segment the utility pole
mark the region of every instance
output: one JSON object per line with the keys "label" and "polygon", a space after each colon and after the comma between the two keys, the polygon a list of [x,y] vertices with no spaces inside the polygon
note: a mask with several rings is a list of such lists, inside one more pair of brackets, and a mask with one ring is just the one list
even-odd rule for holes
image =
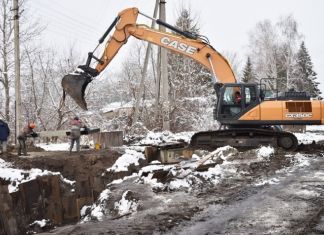
{"label": "utility pole", "polygon": [[[147,70],[149,58],[151,53],[151,49],[152,47],[151,43],[148,43],[146,51],[146,53],[143,68],[142,76],[141,78],[139,90],[137,94],[135,108],[135,112],[134,116],[133,123],[135,123],[138,121],[139,111],[139,106],[144,90],[144,82],[147,74]],[[154,9],[153,18],[156,18],[159,4],[159,0],[156,0],[155,8]],[[154,28],[155,24],[155,21],[152,21],[151,28]]]}
{"label": "utility pole", "polygon": [[13,0],[14,23],[14,41],[15,53],[14,51],[15,57],[15,118],[16,124],[15,122],[16,130],[16,140],[19,133],[19,132],[21,128],[21,123],[20,119],[21,115],[21,97],[20,76],[20,54],[19,33],[19,13],[18,0]]}
{"label": "utility pole", "polygon": [[[167,50],[164,48],[160,48],[160,69],[161,73],[160,73],[162,89],[162,114],[163,126],[163,130],[170,130],[170,125],[169,104],[169,85],[168,81],[167,64]],[[160,5],[159,10],[160,10],[159,14],[160,18],[162,21],[166,22],[166,11],[165,7],[166,1],[164,0],[160,0]],[[159,25],[159,30],[165,32],[166,30],[165,26]]]}

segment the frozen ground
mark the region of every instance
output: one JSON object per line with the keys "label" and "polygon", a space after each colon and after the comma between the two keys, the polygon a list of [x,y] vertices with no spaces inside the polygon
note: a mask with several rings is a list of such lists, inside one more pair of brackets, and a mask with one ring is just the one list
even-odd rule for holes
{"label": "frozen ground", "polygon": [[[264,146],[257,149],[241,152],[229,146],[222,147],[212,152],[202,151],[195,151],[192,159],[176,164],[163,165],[156,161],[142,167],[141,162],[145,160],[142,144],[155,144],[171,141],[188,140],[193,133],[183,133],[175,135],[166,132],[162,133],[150,133],[140,142],[134,145],[120,148],[121,155],[111,166],[106,168],[102,175],[121,175],[133,168],[134,174],[120,178],[108,183],[94,204],[85,206],[80,210],[81,218],[79,224],[58,227],[48,234],[98,234],[104,232],[111,234],[313,234],[324,233],[324,170],[323,145],[314,145],[306,151],[302,150],[298,152],[285,152],[268,146]],[[11,181],[10,190],[14,191],[19,183],[33,178],[43,174],[61,174],[58,172],[45,171],[37,168],[26,171],[21,169],[14,168],[12,164],[0,159],[0,175]],[[320,143],[324,140],[322,129],[313,129],[306,133],[296,135],[300,143],[308,144],[314,141]],[[39,144],[47,151],[67,151],[68,144],[46,145]],[[45,220],[41,219],[34,224],[43,225]],[[204,164],[200,168],[197,164],[205,159]]]}

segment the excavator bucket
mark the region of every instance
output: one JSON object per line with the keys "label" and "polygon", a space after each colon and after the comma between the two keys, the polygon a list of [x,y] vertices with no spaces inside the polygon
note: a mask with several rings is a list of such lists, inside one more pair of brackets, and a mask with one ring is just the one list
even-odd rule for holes
{"label": "excavator bucket", "polygon": [[84,98],[85,92],[87,86],[92,80],[91,76],[85,73],[79,73],[81,74],[76,73],[72,73],[72,74],[65,75],[62,80],[62,85],[63,89],[82,109],[87,110],[87,105]]}

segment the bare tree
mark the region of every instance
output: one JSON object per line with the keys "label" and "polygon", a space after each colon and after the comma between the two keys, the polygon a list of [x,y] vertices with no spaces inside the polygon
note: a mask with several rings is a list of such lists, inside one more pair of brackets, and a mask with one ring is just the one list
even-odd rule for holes
{"label": "bare tree", "polygon": [[12,16],[10,12],[11,1],[7,0],[1,0],[0,5],[1,3],[0,12],[0,42],[1,40],[0,47],[0,83],[2,84],[4,91],[4,97],[5,101],[4,108],[4,115],[3,115],[8,122],[10,121],[10,90],[11,82],[13,78],[13,52],[13,21],[11,20]]}
{"label": "bare tree", "polygon": [[276,24],[272,24],[268,19],[258,23],[254,29],[250,32],[249,45],[250,51],[248,55],[251,59],[251,63],[253,64],[256,76],[259,78],[275,78],[269,84],[271,89],[275,89],[277,84],[279,89],[289,89],[294,87],[294,82],[297,78],[292,77],[296,68],[296,57],[298,46],[302,37],[298,30],[298,25],[293,16],[290,15],[286,17],[281,17],[279,21]]}

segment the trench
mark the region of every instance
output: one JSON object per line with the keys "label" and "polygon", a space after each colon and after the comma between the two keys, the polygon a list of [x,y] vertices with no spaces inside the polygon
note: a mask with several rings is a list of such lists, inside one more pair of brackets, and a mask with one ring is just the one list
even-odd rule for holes
{"label": "trench", "polygon": [[[51,229],[55,226],[59,226],[76,223],[80,220],[80,211],[83,206],[94,203],[107,184],[115,180],[131,174],[138,169],[131,168],[126,172],[120,172],[112,174],[108,174],[106,169],[112,166],[122,153],[117,150],[104,149],[100,151],[89,150],[79,154],[75,153],[71,155],[65,152],[34,152],[30,154],[34,157],[19,158],[15,155],[9,154],[1,157],[8,162],[12,163],[14,167],[21,169],[28,170],[32,168],[37,168],[54,172],[58,172],[61,174],[40,176],[35,179],[19,184],[16,192],[9,193],[8,188],[9,183],[4,180],[0,181],[0,201],[2,202],[0,208],[0,234],[27,234],[31,231],[36,232],[40,232]],[[41,229],[31,225],[34,221],[38,221],[46,218],[51,222]],[[74,181],[73,185],[65,182],[64,178],[70,181]]]}

